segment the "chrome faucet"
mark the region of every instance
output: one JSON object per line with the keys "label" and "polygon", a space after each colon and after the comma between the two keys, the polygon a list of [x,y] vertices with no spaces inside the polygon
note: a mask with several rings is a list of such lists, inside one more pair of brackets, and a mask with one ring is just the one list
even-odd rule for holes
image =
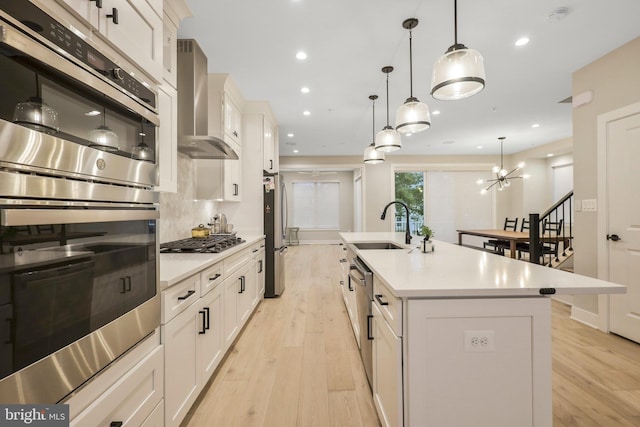
{"label": "chrome faucet", "polygon": [[387,208],[393,204],[399,204],[403,206],[406,212],[406,224],[405,243],[410,245],[411,241],[410,227],[409,214],[409,210],[408,205],[401,201],[393,201],[389,203],[384,207],[380,220],[385,220]]}

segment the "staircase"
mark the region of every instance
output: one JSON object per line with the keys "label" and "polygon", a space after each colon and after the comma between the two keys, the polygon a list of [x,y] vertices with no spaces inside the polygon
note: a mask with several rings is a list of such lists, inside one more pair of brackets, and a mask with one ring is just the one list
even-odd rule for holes
{"label": "staircase", "polygon": [[[530,262],[541,264],[551,268],[564,269],[572,272],[572,268],[563,267],[569,259],[573,257],[574,250],[572,246],[573,238],[573,191],[570,191],[543,214],[530,214],[530,243],[531,247]],[[544,233],[546,222],[562,222],[562,225],[555,236]],[[543,248],[553,248],[555,245],[556,251],[543,250]]]}

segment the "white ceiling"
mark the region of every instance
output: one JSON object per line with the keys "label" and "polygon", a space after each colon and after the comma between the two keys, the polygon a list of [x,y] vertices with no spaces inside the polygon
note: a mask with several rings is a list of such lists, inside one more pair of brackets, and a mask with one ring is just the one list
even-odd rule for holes
{"label": "white ceiling", "polygon": [[[280,127],[280,155],[293,155],[293,149],[299,150],[299,155],[361,155],[373,139],[371,94],[377,94],[375,125],[376,132],[386,124],[385,76],[380,69],[388,64],[396,68],[390,75],[389,115],[393,127],[396,108],[409,96],[409,32],[401,27],[405,19],[415,17],[421,22],[413,31],[413,93],[441,115],[432,115],[431,129],[403,139],[403,149],[392,154],[499,154],[498,136],[505,136],[505,155],[572,136],[571,105],[558,102],[570,96],[572,73],[614,49],[640,35],[640,0],[458,0],[458,41],[481,52],[484,58],[487,86],[477,95],[460,101],[436,101],[429,95],[432,64],[453,42],[453,0],[186,0],[194,16],[181,21],[179,38],[195,38],[207,54],[209,73],[230,73],[247,100],[269,100]],[[558,7],[566,7],[570,12],[561,20],[548,19],[549,14]],[[513,43],[522,36],[530,37],[530,44],[517,48]],[[306,61],[297,60],[295,55],[301,49],[309,55]],[[299,89],[305,85],[311,92],[303,95]],[[303,116],[303,110],[310,110],[311,116]]]}

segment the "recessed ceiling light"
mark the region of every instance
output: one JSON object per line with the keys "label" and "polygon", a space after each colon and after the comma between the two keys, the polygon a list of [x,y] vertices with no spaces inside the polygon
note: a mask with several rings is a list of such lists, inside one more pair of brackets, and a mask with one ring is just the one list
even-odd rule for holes
{"label": "recessed ceiling light", "polygon": [[523,46],[529,43],[530,39],[527,37],[521,37],[515,42],[515,46]]}
{"label": "recessed ceiling light", "polygon": [[431,114],[435,115],[439,115],[440,114],[440,110],[433,110]]}
{"label": "recessed ceiling light", "polygon": [[448,140],[447,141],[443,141],[442,144],[448,145],[456,143],[454,142],[456,141]]}
{"label": "recessed ceiling light", "polygon": [[536,128],[540,127],[540,124],[536,123],[535,123],[531,125],[532,128]]}
{"label": "recessed ceiling light", "polygon": [[308,116],[311,114],[310,111],[306,110],[303,112],[303,115]]}
{"label": "recessed ceiling light", "polygon": [[101,114],[100,112],[96,110],[91,110],[93,111],[86,112],[85,115],[88,116],[96,116]]}
{"label": "recessed ceiling light", "polygon": [[300,51],[296,53],[296,58],[300,60],[304,60],[307,59],[307,54],[305,52],[301,51]]}
{"label": "recessed ceiling light", "polygon": [[310,92],[310,89],[307,87],[303,87],[299,90],[303,93],[305,93],[305,94]]}
{"label": "recessed ceiling light", "polygon": [[291,138],[294,137],[294,134],[292,133],[289,133],[288,132],[287,137]]}
{"label": "recessed ceiling light", "polygon": [[483,146],[481,145],[479,145],[475,148],[479,149],[483,149]]}
{"label": "recessed ceiling light", "polygon": [[296,149],[292,151],[294,152],[292,153],[297,153],[300,151]]}
{"label": "recessed ceiling light", "polygon": [[553,153],[549,153],[545,156],[548,157],[552,157],[555,155]]}
{"label": "recessed ceiling light", "polygon": [[404,135],[408,137],[412,136],[412,133],[407,133]]}

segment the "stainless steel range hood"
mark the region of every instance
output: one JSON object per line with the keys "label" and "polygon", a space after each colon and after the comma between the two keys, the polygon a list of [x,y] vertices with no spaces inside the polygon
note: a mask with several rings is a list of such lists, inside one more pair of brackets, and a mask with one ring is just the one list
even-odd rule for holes
{"label": "stainless steel range hood", "polygon": [[178,106],[178,150],[192,158],[203,159],[238,159],[238,155],[229,144],[225,142],[222,135],[211,135],[208,131],[208,97],[207,57],[194,39],[180,39],[177,44],[178,54],[177,62]]}

